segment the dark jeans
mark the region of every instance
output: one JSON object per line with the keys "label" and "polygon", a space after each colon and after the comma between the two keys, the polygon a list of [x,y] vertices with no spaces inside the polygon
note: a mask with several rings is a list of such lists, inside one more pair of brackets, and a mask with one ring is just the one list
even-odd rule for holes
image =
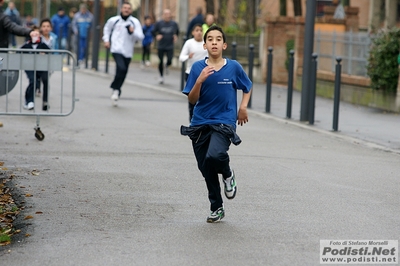
{"label": "dark jeans", "polygon": [[192,139],[192,144],[194,152],[198,165],[198,167],[204,177],[208,191],[208,197],[211,205],[210,210],[214,211],[221,207],[223,203],[221,192],[220,183],[218,175],[220,173],[225,179],[231,175],[229,163],[230,161],[228,153],[229,147],[231,143],[229,137],[222,133],[217,131],[215,131],[208,127],[205,127],[197,137]]}
{"label": "dark jeans", "polygon": [[143,45],[142,56],[142,62],[145,62],[145,60],[150,61],[150,50],[151,44],[149,44],[144,46]]}
{"label": "dark jeans", "polygon": [[131,59],[132,58],[127,58],[125,57],[121,54],[116,53],[112,53],[112,55],[115,61],[117,66],[116,69],[116,74],[112,83],[110,87],[114,90],[119,90],[119,95],[121,95],[121,88],[124,81],[126,77]]}
{"label": "dark jeans", "polygon": [[48,102],[48,72],[46,71],[25,71],[27,75],[29,80],[29,84],[26,90],[25,95],[25,99],[26,103],[33,102],[34,102],[34,96],[35,90],[40,88],[40,81],[44,82],[43,83],[43,102]]}
{"label": "dark jeans", "polygon": [[87,38],[85,37],[79,37],[79,43],[78,48],[79,46],[78,56],[78,60],[82,60],[84,59],[86,55],[85,55],[87,43]]}
{"label": "dark jeans", "polygon": [[168,55],[167,56],[167,61],[166,65],[167,67],[171,65],[172,63],[173,53],[173,49],[167,50],[162,49],[158,49],[159,65],[158,67],[160,75],[163,76],[164,64],[164,54]]}
{"label": "dark jeans", "polygon": [[17,45],[16,40],[16,39],[14,34],[9,34],[9,41],[11,44],[14,49]]}

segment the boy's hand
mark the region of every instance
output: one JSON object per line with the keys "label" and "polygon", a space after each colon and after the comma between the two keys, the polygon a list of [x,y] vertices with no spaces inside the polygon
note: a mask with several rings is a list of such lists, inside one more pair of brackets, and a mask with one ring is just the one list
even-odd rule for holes
{"label": "boy's hand", "polygon": [[161,34],[157,34],[156,36],[156,40],[159,41],[163,38],[163,35]]}
{"label": "boy's hand", "polygon": [[206,66],[202,71],[199,76],[197,80],[198,82],[203,83],[208,77],[209,76],[213,74],[214,73],[214,69],[216,69],[212,66]]}
{"label": "boy's hand", "polygon": [[104,42],[104,44],[105,48],[109,49],[110,47],[110,42]]}
{"label": "boy's hand", "polygon": [[241,107],[240,109],[239,107],[238,116],[238,125],[243,126],[243,124],[247,123],[248,121],[248,119],[247,108]]}

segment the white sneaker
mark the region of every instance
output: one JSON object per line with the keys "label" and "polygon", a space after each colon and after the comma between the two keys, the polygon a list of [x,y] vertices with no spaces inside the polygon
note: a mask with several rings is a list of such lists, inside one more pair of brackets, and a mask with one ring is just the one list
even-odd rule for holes
{"label": "white sneaker", "polygon": [[113,106],[117,106],[117,102],[119,97],[119,92],[118,90],[114,90],[112,95],[111,98]]}
{"label": "white sneaker", "polygon": [[164,83],[164,79],[165,78],[161,77],[159,79],[159,84],[163,84]]}
{"label": "white sneaker", "polygon": [[34,108],[34,103],[33,102],[29,102],[29,103],[24,105],[23,108],[29,110],[33,110]]}
{"label": "white sneaker", "polygon": [[151,65],[150,61],[147,60],[145,63],[145,64],[147,67]]}
{"label": "white sneaker", "polygon": [[237,189],[237,186],[235,178],[235,174],[233,170],[234,169],[231,169],[231,173],[232,173],[230,177],[223,180],[224,182],[224,191],[225,195],[228,199],[232,199],[235,197]]}

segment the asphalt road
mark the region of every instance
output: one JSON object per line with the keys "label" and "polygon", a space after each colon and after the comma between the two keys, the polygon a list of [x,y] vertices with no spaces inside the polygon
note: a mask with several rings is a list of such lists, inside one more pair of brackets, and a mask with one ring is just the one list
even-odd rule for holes
{"label": "asphalt road", "polygon": [[[180,125],[188,123],[187,102],[184,96],[165,88],[138,85],[128,81],[123,88],[122,98],[117,108],[111,106],[109,85],[111,77],[78,72],[76,89],[79,100],[73,113],[66,117],[43,117],[40,124],[46,137],[42,143],[34,138],[32,129],[35,121],[32,117],[1,116],[4,127],[0,129],[0,159],[14,175],[15,188],[22,194],[30,193],[34,196],[25,199],[27,207],[21,215],[33,215],[33,219],[20,221],[19,226],[31,237],[23,237],[10,246],[0,247],[0,265],[281,265],[319,265],[320,240],[329,239],[395,239],[400,239],[400,207],[399,154],[385,151],[351,137],[292,122],[251,110],[249,123],[237,129],[243,143],[230,149],[231,163],[237,176],[238,192],[234,201],[225,200],[226,217],[218,224],[206,224],[209,208],[206,187],[196,164],[189,139],[178,134]],[[40,175],[31,175],[35,168]]]}

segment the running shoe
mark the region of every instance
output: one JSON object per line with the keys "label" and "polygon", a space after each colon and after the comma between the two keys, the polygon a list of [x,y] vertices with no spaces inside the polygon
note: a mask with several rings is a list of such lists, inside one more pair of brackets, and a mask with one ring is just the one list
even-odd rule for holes
{"label": "running shoe", "polygon": [[225,195],[228,199],[232,199],[235,197],[237,189],[235,178],[235,175],[233,169],[231,169],[231,177],[224,179],[223,178],[224,184],[224,191]]}
{"label": "running shoe", "polygon": [[217,211],[211,212],[211,213],[207,218],[207,223],[213,223],[220,222],[224,217],[225,216],[224,209],[225,208],[221,207],[216,210]]}

